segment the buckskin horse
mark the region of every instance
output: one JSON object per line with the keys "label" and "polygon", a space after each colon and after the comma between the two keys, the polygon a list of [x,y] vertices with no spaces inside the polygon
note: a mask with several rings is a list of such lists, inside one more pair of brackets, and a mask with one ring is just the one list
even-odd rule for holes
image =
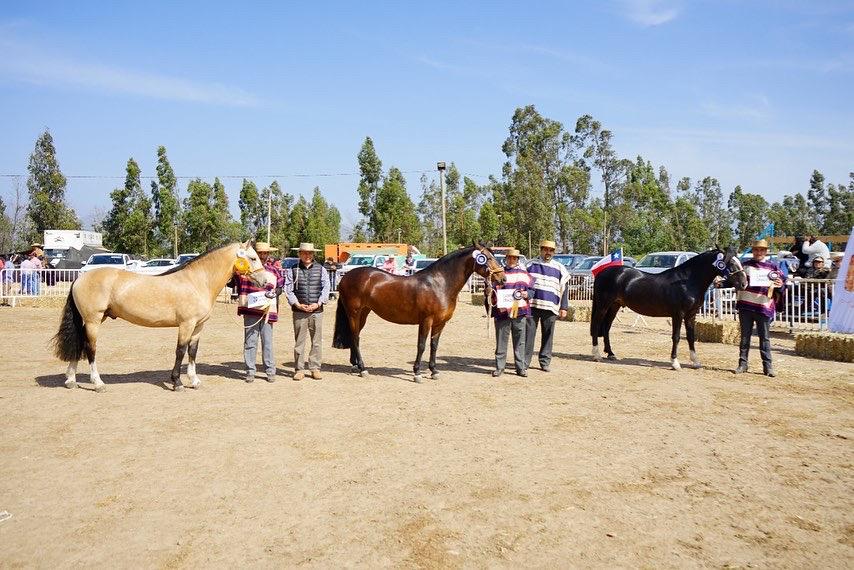
{"label": "buckskin horse", "polygon": [[210,251],[184,264],[159,275],[143,275],[114,268],[99,268],[83,274],[74,282],[68,296],[59,328],[53,340],[55,353],[59,359],[68,363],[65,386],[69,388],[77,388],[76,373],[78,362],[85,354],[90,365],[90,378],[98,393],[106,388],[97,370],[96,359],[97,340],[100,326],[107,318],[120,318],[135,324],[148,327],[179,327],[175,361],[171,376],[175,392],[183,389],[180,377],[180,369],[185,353],[189,354],[187,373],[193,389],[201,384],[196,372],[195,362],[201,332],[208,319],[217,296],[236,271],[245,274],[260,287],[265,287],[270,279],[253,248],[248,243],[231,243]]}
{"label": "buckskin horse", "polygon": [[410,276],[396,276],[375,268],[361,267],[348,272],[340,281],[333,344],[335,348],[350,349],[350,361],[354,371],[364,377],[368,375],[359,347],[359,335],[371,310],[381,318],[392,323],[418,325],[418,347],[413,370],[415,382],[421,382],[421,361],[428,335],[431,339],[429,365],[432,378],[437,378],[436,353],[442,330],[454,313],[459,292],[475,271],[488,282],[504,283],[504,271],[489,249],[482,242],[445,255],[426,268]]}
{"label": "buckskin horse", "polygon": [[695,351],[695,318],[703,303],[706,292],[716,276],[722,276],[733,286],[742,290],[747,284],[747,277],[732,247],[725,251],[717,247],[698,255],[680,265],[658,274],[649,274],[628,266],[619,266],[607,268],[597,275],[594,281],[593,305],[590,326],[594,360],[600,361],[598,337],[604,337],[605,351],[609,360],[617,360],[610,345],[609,330],[620,308],[626,306],[638,314],[655,317],[670,317],[672,326],[671,366],[675,371],[681,368],[677,355],[681,325],[684,320],[691,360],[695,368],[700,368],[700,363]]}

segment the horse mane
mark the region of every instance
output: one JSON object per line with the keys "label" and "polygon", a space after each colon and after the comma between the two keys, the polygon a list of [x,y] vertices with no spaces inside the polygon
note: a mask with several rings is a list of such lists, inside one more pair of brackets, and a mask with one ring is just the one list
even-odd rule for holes
{"label": "horse mane", "polygon": [[449,253],[437,259],[437,260],[421,271],[417,272],[415,275],[422,273],[436,271],[456,260],[460,257],[467,255],[470,255],[474,248],[474,246],[468,246]]}
{"label": "horse mane", "polygon": [[158,274],[158,276],[163,276],[173,274],[182,271],[187,268],[206,258],[211,254],[237,242],[230,242],[214,248],[213,248],[181,265],[176,266],[162,273]]}

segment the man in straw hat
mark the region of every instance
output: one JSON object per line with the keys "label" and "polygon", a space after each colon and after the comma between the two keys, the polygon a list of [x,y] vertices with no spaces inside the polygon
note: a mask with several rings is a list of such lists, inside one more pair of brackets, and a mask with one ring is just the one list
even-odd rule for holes
{"label": "man in straw hat", "polygon": [[556,244],[550,240],[542,240],[539,245],[540,255],[528,263],[527,270],[534,281],[534,293],[531,302],[531,316],[527,323],[526,340],[526,368],[529,367],[533,354],[537,328],[540,323],[542,336],[539,354],[539,363],[542,371],[549,372],[552,353],[554,326],[558,317],[565,318],[568,308],[568,288],[569,272],[563,264],[554,259]]}
{"label": "man in straw hat", "polygon": [[780,268],[774,263],[766,259],[769,245],[765,239],[759,239],[752,243],[752,258],[743,263],[749,281],[746,289],[737,292],[737,307],[741,331],[739,361],[733,372],[739,374],[748,371],[748,357],[753,327],[756,326],[764,374],[774,378],[769,333],[770,323],[775,313],[774,291],[781,292],[785,286]]}
{"label": "man in straw hat", "polygon": [[[504,271],[506,279],[504,284],[496,287],[492,293],[492,316],[495,320],[496,341],[495,360],[496,367],[491,374],[494,378],[502,375],[506,365],[508,340],[512,335],[512,341],[515,371],[518,376],[527,377],[526,339],[527,323],[530,313],[529,297],[534,293],[533,280],[525,268],[519,265],[520,251],[514,248],[505,253],[505,266]],[[496,290],[512,290],[512,300],[510,305],[499,306]]]}
{"label": "man in straw hat", "polygon": [[[238,315],[243,315],[244,329],[244,360],[246,367],[246,373],[245,382],[253,383],[256,373],[257,348],[259,336],[262,347],[262,358],[268,382],[274,382],[276,378],[276,368],[272,345],[273,337],[272,325],[278,320],[275,302],[271,302],[264,306],[249,306],[250,295],[254,293],[257,298],[262,291],[268,297],[275,295],[272,291],[272,284],[268,284],[268,289],[259,288],[245,275],[236,274],[236,286],[235,291],[238,298]],[[255,250],[266,270],[276,277],[276,286],[280,288],[285,284],[282,274],[274,265],[270,253],[278,250],[265,242],[256,242]]]}
{"label": "man in straw hat", "polygon": [[316,250],[313,243],[303,242],[297,249],[300,260],[298,265],[287,271],[285,278],[285,293],[293,312],[293,320],[295,339],[294,353],[295,369],[293,379],[297,381],[302,380],[306,374],[305,343],[310,335],[311,343],[307,366],[312,379],[321,379],[322,335],[323,306],[329,301],[330,284],[327,272],[322,264],[315,262],[314,257]]}

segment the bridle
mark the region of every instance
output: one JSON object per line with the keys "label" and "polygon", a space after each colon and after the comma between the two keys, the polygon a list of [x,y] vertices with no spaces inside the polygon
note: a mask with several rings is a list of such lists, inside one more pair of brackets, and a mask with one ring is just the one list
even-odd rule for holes
{"label": "bridle", "polygon": [[[497,261],[494,257],[490,258],[481,246],[476,249],[487,258],[487,262],[484,264],[489,273],[488,280],[490,283],[494,281],[493,276],[496,274],[504,272],[504,268],[499,265]],[[495,266],[495,268],[491,267],[491,264]]]}

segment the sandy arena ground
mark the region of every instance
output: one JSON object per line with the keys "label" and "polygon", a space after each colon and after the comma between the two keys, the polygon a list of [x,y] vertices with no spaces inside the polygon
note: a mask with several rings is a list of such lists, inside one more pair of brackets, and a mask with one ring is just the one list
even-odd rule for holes
{"label": "sandy arena ground", "polygon": [[[620,327],[614,334],[619,363],[592,363],[586,323],[559,323],[552,373],[531,370],[528,380],[509,374],[491,379],[493,345],[480,309],[461,303],[440,344],[441,379],[410,383],[416,328],[391,325],[371,316],[363,336],[364,356],[372,374],[367,380],[348,375],[347,352],[330,348],[334,309],[325,315],[325,379],[294,382],[281,374],[277,384],[242,382],[242,331],[229,315],[235,307],[220,304],[200,343],[202,389],[174,393],[164,386],[173,357],[176,331],[138,328],[121,321],[105,323],[99,345],[99,366],[108,391],[93,393],[86,373],[78,390],[62,388],[64,366],[46,348],[59,319],[59,309],[0,308],[3,360],[0,390],[0,508],[13,516],[0,524],[0,567],[200,567],[204,566],[601,567],[854,567],[854,365],[796,358],[789,340],[774,339],[776,380],[754,373],[733,377],[737,347],[713,344],[699,345],[704,370],[668,370],[669,341],[662,321],[642,330]],[[287,315],[275,328],[277,362],[292,362],[292,328]],[[679,353],[683,364],[689,363],[685,341]],[[761,371],[756,348],[750,365]]]}

